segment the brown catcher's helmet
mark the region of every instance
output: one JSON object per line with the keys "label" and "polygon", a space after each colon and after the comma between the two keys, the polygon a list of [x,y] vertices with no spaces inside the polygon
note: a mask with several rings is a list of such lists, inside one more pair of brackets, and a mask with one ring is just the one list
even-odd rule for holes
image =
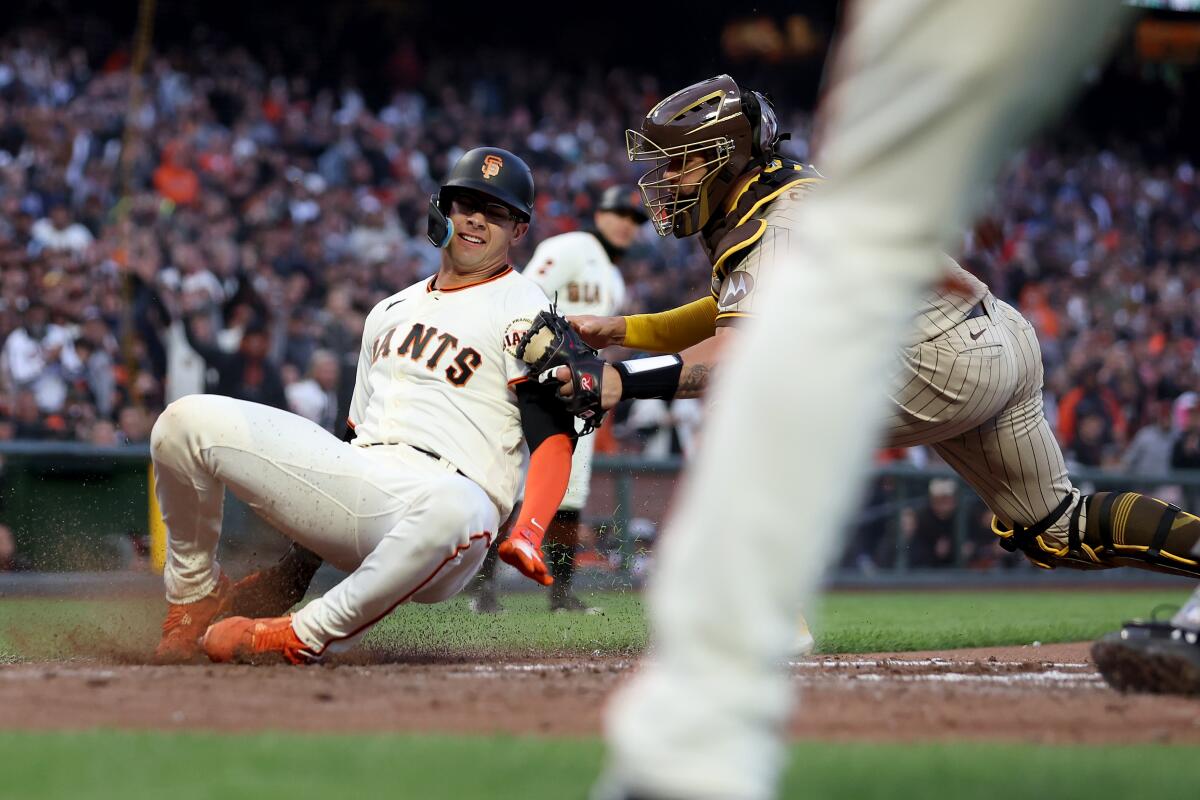
{"label": "brown catcher's helmet", "polygon": [[[638,182],[651,220],[661,237],[671,233],[681,238],[697,233],[708,221],[753,159],[771,155],[779,139],[776,119],[770,102],[758,92],[743,92],[729,75],[720,75],[680,90],[658,103],[643,120],[640,131],[626,131],[627,154],[631,161],[653,161],[656,166],[641,177]],[[684,182],[681,168],[695,155],[703,156],[703,176]]]}

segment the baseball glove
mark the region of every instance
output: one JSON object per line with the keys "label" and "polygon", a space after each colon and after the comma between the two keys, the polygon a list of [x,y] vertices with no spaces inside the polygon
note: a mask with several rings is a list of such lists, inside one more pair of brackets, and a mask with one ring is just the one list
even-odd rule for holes
{"label": "baseball glove", "polygon": [[605,363],[594,349],[587,344],[564,317],[552,309],[540,311],[518,344],[515,355],[530,366],[531,372],[542,383],[562,383],[553,376],[558,367],[567,367],[571,376],[572,394],[568,397],[560,397],[573,415],[584,421],[584,428],[578,435],[587,435],[599,427],[606,412],[601,408],[601,387]]}

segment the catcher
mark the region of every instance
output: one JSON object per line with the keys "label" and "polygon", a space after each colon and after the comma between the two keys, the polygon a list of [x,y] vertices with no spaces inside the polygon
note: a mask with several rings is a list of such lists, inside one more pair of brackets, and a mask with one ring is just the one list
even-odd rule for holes
{"label": "catcher", "polygon": [[[929,445],[975,489],[995,515],[993,528],[1005,549],[1022,551],[1036,566],[1105,569],[1124,565],[1200,578],[1200,519],[1163,501],[1134,492],[1102,492],[1084,496],[1071,483],[1060,448],[1042,410],[1042,355],[1032,325],[1013,308],[992,295],[988,287],[947,257],[943,284],[926,296],[894,364],[885,447]],[[753,315],[756,300],[771,291],[772,270],[790,266],[786,262],[797,206],[821,177],[811,169],[777,154],[780,136],[771,106],[761,94],[742,90],[725,74],[682,89],[653,107],[638,130],[626,132],[629,159],[654,165],[638,182],[659,235],[698,236],[713,265],[710,294],[684,306],[656,314],[610,317],[572,317],[571,327],[586,344],[599,349],[613,344],[666,355],[598,366],[577,345],[549,346],[562,357],[537,366],[540,380],[561,382],[559,393],[577,415],[594,418],[625,398],[690,398],[702,392],[742,320]],[[1099,666],[1108,675],[1112,667],[1099,656],[1123,650],[1098,650]]]}

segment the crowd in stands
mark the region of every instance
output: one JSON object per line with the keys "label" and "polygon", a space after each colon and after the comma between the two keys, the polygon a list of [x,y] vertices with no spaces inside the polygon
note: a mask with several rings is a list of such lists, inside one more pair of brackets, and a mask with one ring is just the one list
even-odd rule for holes
{"label": "crowd in stands", "polygon": [[[527,53],[503,52],[428,59],[405,44],[381,67],[396,90],[377,108],[350,84],[330,88],[304,76],[271,71],[241,47],[196,45],[151,56],[139,86],[131,77],[128,51],[71,45],[37,28],[22,28],[0,38],[0,438],[77,440],[103,445],[146,441],[157,412],[176,396],[208,390],[291,409],[340,434],[348,405],[364,316],[379,299],[434,272],[437,254],[424,240],[426,204],[440,177],[464,149],[486,142],[525,156],[534,169],[538,192],[533,232],[515,255],[520,263],[538,240],[585,225],[602,188],[638,176],[625,154],[623,132],[672,86],[622,70],[563,72]],[[1187,162],[1149,165],[1132,148],[1064,147],[1051,141],[1032,147],[1011,163],[997,183],[985,217],[965,241],[963,262],[1035,322],[1046,363],[1046,409],[1073,464],[1151,474],[1200,466],[1200,385],[1200,177]],[[709,268],[694,240],[659,239],[647,228],[622,265],[629,288],[627,313],[672,307],[707,292]],[[699,408],[662,404],[622,414],[617,439],[626,451],[683,452],[698,423]],[[810,119],[779,100],[793,156],[805,158]]]}

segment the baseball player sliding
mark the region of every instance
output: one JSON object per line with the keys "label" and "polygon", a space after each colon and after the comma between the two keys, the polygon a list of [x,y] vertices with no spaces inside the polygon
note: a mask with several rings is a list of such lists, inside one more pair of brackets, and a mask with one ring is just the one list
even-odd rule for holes
{"label": "baseball player sliding", "polygon": [[[534,199],[533,175],[523,161],[507,151],[483,146],[464,154],[430,203],[430,240],[442,250],[438,274],[380,302],[367,317],[350,414],[353,441],[342,441],[300,416],[227,397],[193,395],[170,404],[154,427],[151,444],[159,500],[169,535],[164,577],[169,608],[156,655],[162,661],[187,661],[204,654],[214,661],[283,659],[295,665],[350,646],[401,602],[443,602],[459,592],[476,571],[516,495],[523,439],[531,453],[523,510],[499,555],[539,582],[552,583],[538,548],[568,485],[575,420],[535,382],[525,380],[527,367],[514,354],[522,335],[548,303],[541,289],[509,266],[509,250],[528,230]],[[280,598],[241,597],[215,559],[226,487],[299,545],[288,558],[303,564],[306,577],[319,558],[351,573],[342,583],[292,615],[265,618],[223,617],[234,606],[272,607]],[[263,572],[242,585],[245,595],[263,589]]]}
{"label": "baseball player sliding", "polygon": [[[608,315],[616,313],[624,303],[625,284],[618,265],[636,237],[639,227],[647,220],[637,188],[615,184],[601,194],[590,230],[570,232],[549,238],[539,244],[523,274],[542,288],[561,313],[572,315]],[[554,582],[550,589],[550,610],[555,611],[592,611],[571,591],[581,515],[589,496],[594,444],[594,438],[587,436],[578,439],[572,462],[571,475],[566,495],[546,534],[543,549]],[[471,608],[479,613],[491,613],[503,610],[496,596],[493,549],[480,571],[479,583],[472,587]]]}

